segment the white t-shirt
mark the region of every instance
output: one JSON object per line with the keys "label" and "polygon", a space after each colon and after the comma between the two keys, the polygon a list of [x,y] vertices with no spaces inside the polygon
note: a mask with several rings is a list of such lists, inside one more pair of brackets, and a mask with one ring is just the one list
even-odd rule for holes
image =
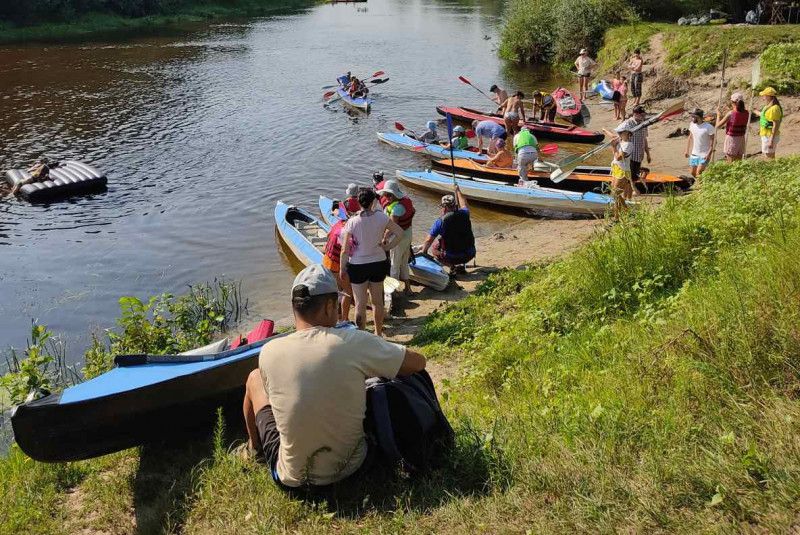
{"label": "white t-shirt", "polygon": [[579,75],[589,75],[596,64],[596,62],[588,56],[579,56],[576,60],[577,71]]}
{"label": "white t-shirt", "polygon": [[326,485],[345,478],[355,472],[361,465],[366,455],[366,445],[363,426],[366,408],[365,379],[373,377],[395,378],[405,357],[405,348],[367,332],[353,329],[340,329],[312,327],[275,339],[264,345],[259,358],[259,368],[272,409],[281,443],[276,468],[280,481],[289,486],[297,487],[307,482],[316,485]]}
{"label": "white t-shirt", "polygon": [[701,157],[705,158],[711,149],[712,138],[715,132],[714,127],[708,123],[697,124],[693,122],[689,125],[689,130],[693,138],[692,156]]}
{"label": "white t-shirt", "polygon": [[386,260],[386,251],[380,246],[389,218],[383,211],[377,210],[366,215],[362,212],[350,218],[345,225],[344,231],[351,234],[353,244],[349,259],[350,264],[364,264],[382,261]]}

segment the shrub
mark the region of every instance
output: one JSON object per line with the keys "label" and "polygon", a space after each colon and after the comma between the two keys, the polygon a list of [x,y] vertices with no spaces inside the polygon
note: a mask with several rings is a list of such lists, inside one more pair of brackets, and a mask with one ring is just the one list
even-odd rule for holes
{"label": "shrub", "polygon": [[770,45],[761,56],[762,79],[759,87],[772,86],[780,93],[785,94],[800,93],[800,43],[795,42]]}

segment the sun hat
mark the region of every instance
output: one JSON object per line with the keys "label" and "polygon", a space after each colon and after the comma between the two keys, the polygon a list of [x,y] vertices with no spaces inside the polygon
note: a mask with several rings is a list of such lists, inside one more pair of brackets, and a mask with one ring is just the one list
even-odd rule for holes
{"label": "sun hat", "polygon": [[441,199],[441,206],[455,206],[456,202],[455,197],[451,194],[446,194],[448,195],[444,195]]}
{"label": "sun hat", "polygon": [[744,95],[739,92],[735,92],[731,95],[730,99],[733,103],[734,102],[744,101]]}
{"label": "sun hat", "polygon": [[301,286],[307,289],[310,296],[314,296],[339,293],[338,286],[335,278],[332,272],[319,264],[311,264],[300,272],[296,277],[292,285],[292,293]]}
{"label": "sun hat", "polygon": [[629,132],[630,132],[629,128],[627,127],[625,123],[621,123],[621,124],[617,126],[614,130],[616,133]]}
{"label": "sun hat", "polygon": [[346,195],[349,197],[353,197],[357,195],[358,193],[358,186],[354,183],[349,183],[346,189]]}
{"label": "sun hat", "polygon": [[582,48],[580,51],[580,54],[584,54],[588,53],[587,49],[586,48]]}
{"label": "sun hat", "polygon": [[772,87],[767,87],[758,94],[761,96],[773,96],[771,97],[777,96],[777,91]]}
{"label": "sun hat", "polygon": [[465,132],[465,128],[459,125],[453,128],[453,132],[456,133],[461,133]]}
{"label": "sun hat", "polygon": [[387,193],[392,194],[396,198],[402,198],[405,196],[400,187],[399,183],[395,180],[387,180],[384,184],[383,188],[377,191],[378,194],[383,194]]}
{"label": "sun hat", "polygon": [[431,120],[426,123],[426,128],[427,126],[428,130],[435,131],[437,127],[437,123],[435,121]]}

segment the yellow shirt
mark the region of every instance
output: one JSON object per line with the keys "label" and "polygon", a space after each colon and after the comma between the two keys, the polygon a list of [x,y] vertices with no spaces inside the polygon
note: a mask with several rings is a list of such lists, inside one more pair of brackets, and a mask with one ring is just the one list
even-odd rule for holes
{"label": "yellow shirt", "polygon": [[[774,122],[782,120],[783,115],[781,107],[777,105],[773,104],[768,108],[763,113],[764,118],[774,124]],[[760,136],[765,137],[771,136],[772,132],[772,127],[768,127],[760,126]]]}

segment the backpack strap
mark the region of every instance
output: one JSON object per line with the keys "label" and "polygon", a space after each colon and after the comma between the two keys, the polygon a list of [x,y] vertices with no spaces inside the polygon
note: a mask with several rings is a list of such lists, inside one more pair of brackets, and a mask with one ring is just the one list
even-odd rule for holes
{"label": "backpack strap", "polygon": [[392,464],[397,463],[403,458],[396,444],[391,420],[389,412],[388,401],[385,384],[378,384],[370,387],[374,424],[379,446]]}

